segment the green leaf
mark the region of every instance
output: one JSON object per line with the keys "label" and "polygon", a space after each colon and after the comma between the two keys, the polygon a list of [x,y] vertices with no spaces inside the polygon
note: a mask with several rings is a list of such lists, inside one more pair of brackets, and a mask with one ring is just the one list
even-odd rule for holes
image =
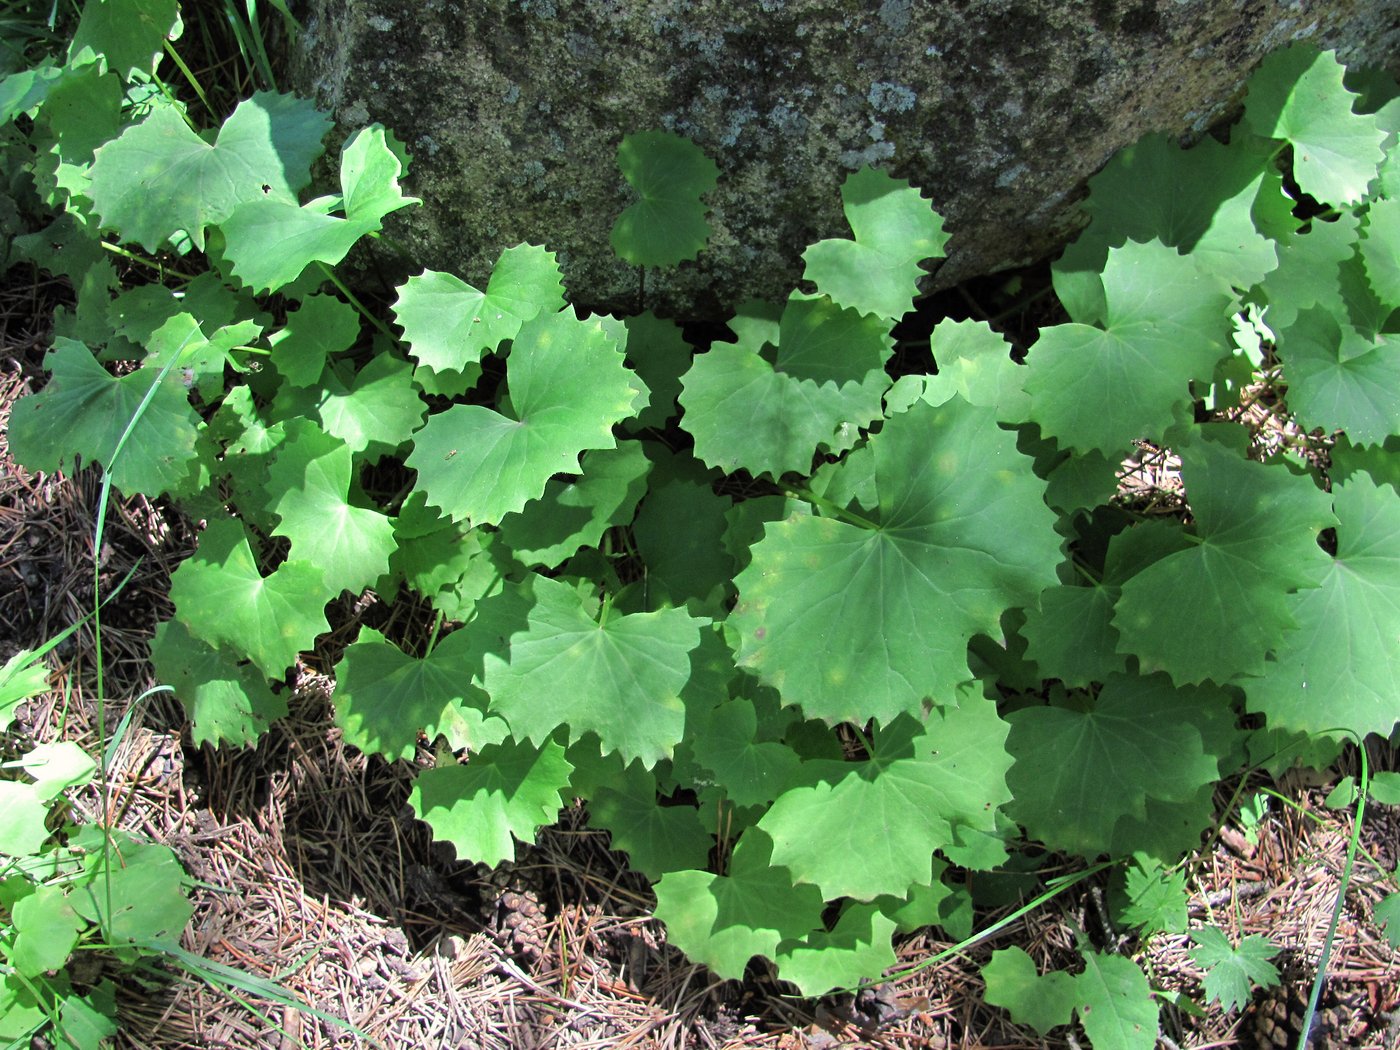
{"label": "green leaf", "polygon": [[1324,805],[1330,809],[1343,809],[1355,806],[1358,795],[1357,783],[1354,777],[1346,777],[1339,781],[1324,799]]}
{"label": "green leaf", "polygon": [[0,1037],[18,1041],[21,1047],[33,1035],[42,1029],[52,1016],[50,1003],[39,1001],[35,993],[37,989],[32,981],[25,982],[18,973],[9,973],[0,979]]}
{"label": "green leaf", "polygon": [[891,943],[895,923],[871,904],[854,904],[845,908],[832,931],[816,930],[800,940],[787,940],[780,944],[776,955],[779,977],[796,985],[803,996],[814,997],[834,989],[854,987],[862,981],[876,979],[897,962]]}
{"label": "green leaf", "polygon": [[1127,242],[1160,241],[1188,255],[1195,266],[1219,280],[1223,287],[1251,288],[1278,264],[1274,244],[1257,229],[1252,211],[1263,194],[1282,196],[1277,179],[1270,177],[1270,144],[1238,133],[1227,146],[1209,137],[1184,150],[1170,136],[1151,134],[1122,150],[1089,182],[1090,194],[1085,206],[1091,223],[1055,265],[1055,288],[1064,295],[1067,279],[1073,279],[1071,317],[1086,324],[1102,318],[1102,293],[1093,291],[1111,248],[1120,248]]}
{"label": "green leaf", "polygon": [[763,833],[748,829],[732,852],[728,876],[693,870],[666,873],[656,885],[656,917],[666,924],[668,940],[723,979],[739,979],[752,956],[774,957],[781,942],[804,937],[819,925],[823,908],[822,893],[812,885],[794,885],[785,870],[770,863],[771,844]]}
{"label": "green leaf", "polygon": [[310,648],[319,634],[330,629],[323,611],[329,595],[323,584],[323,571],[318,565],[302,562],[285,562],[266,578],[259,570],[242,523],[230,518],[210,521],[194,554],[172,573],[170,597],[191,634],[216,648],[224,646],[249,657],[268,677],[282,677],[300,652]]}
{"label": "green leaf", "polygon": [[35,781],[33,788],[40,800],[50,801],[69,788],[87,784],[96,770],[96,762],[77,744],[70,740],[35,745],[18,762]]}
{"label": "green leaf", "polygon": [[1370,782],[1368,796],[1371,801],[1384,805],[1400,806],[1400,772],[1386,771],[1372,773]]}
{"label": "green leaf", "polygon": [[926,388],[921,398],[935,405],[944,403],[956,394],[970,404],[995,409],[999,420],[1022,421],[1029,408],[1029,400],[1023,389],[1028,371],[1011,359],[1011,345],[986,323],[969,320],[959,321],[945,319],[936,325],[930,337],[930,344],[938,370],[937,376],[925,377]]}
{"label": "green leaf", "polygon": [[473,731],[472,749],[479,750],[487,743],[498,743],[506,734],[498,719],[487,719],[484,714],[487,698],[480,688],[480,673],[473,668],[480,663],[479,643],[470,630],[459,630],[447,636],[426,657],[414,658],[402,652],[377,631],[365,627],[356,642],[347,647],[335,670],[335,687],[332,697],[336,724],[343,730],[346,741],[363,752],[382,755],[391,760],[412,758],[421,732],[431,741],[449,723],[464,722]]}
{"label": "green leaf", "polygon": [[137,73],[149,75],[153,72],[163,52],[164,41],[178,35],[181,24],[178,0],[93,0],[83,5],[81,17],[69,46],[70,62],[87,47],[103,58],[109,68],[129,81]]}
{"label": "green leaf", "polygon": [[8,729],[14,718],[19,705],[47,689],[50,671],[47,665],[40,660],[36,660],[33,650],[24,650],[15,654],[0,669],[0,731]]}
{"label": "green leaf", "polygon": [[226,366],[242,372],[246,368],[231,354],[234,349],[258,339],[262,327],[254,320],[246,320],[230,326],[220,326],[212,321],[201,322],[190,313],[182,312],[174,315],[151,334],[146,343],[150,351],[142,365],[149,374],[172,362],[177,365],[180,383],[188,389],[194,389],[205,401],[214,401],[224,392]]}
{"label": "green leaf", "polygon": [[[1120,634],[1120,651],[1137,656],[1144,674],[1163,669],[1179,684],[1210,679],[1221,684],[1240,674],[1263,674],[1265,657],[1297,623],[1287,596],[1296,590],[1318,587],[1331,561],[1316,542],[1322,530],[1335,524],[1326,496],[1308,477],[1293,474],[1283,465],[1265,466],[1208,440],[1180,449],[1183,477],[1195,523],[1182,537],[1182,548],[1157,559],[1124,583],[1113,624]],[[1138,529],[1129,529],[1112,538],[1109,553],[1133,547]]]}
{"label": "green leaf", "polygon": [[902,718],[878,734],[870,759],[859,762],[820,760],[804,762],[793,778],[795,785],[780,795],[757,825],[773,839],[773,861],[788,868],[796,882],[817,884],[826,900],[844,896],[870,901],[883,894],[904,896],[911,885],[930,883],[933,851],[955,843],[957,827],[994,831],[995,808],[1011,800],[1004,781],[1011,759],[1001,747],[1007,731],[992,702],[967,690],[959,707],[936,709],[925,728],[911,718]]}
{"label": "green leaf", "polygon": [[658,805],[656,777],[634,761],[619,777],[596,789],[588,799],[589,824],[609,831],[612,848],[627,851],[632,867],[654,881],[660,879],[665,873],[705,868],[714,839],[701,822],[698,811],[692,805]]}
{"label": "green leaf", "polygon": [[986,985],[985,999],[989,1004],[1006,1009],[1017,1023],[1032,1026],[1042,1037],[1053,1028],[1070,1023],[1077,1002],[1076,978],[1062,971],[1052,971],[1043,975],[1038,974],[1035,964],[1020,947],[996,950],[981,972]]}
{"label": "green leaf", "polygon": [[1158,242],[1131,243],[1109,251],[1102,278],[1107,309],[1104,329],[1071,323],[1044,328],[1031,351],[1025,389],[1031,400],[1030,418],[1063,447],[1101,450],[1111,458],[1123,453],[1136,438],[1160,438],[1175,421],[1176,412],[1192,402],[1191,381],[1208,382],[1229,348],[1229,295],[1215,280],[1205,275],[1187,258]]}
{"label": "green leaf", "polygon": [[1211,925],[1191,932],[1191,938],[1198,946],[1189,954],[1192,960],[1206,971],[1204,982],[1207,1003],[1220,1002],[1227,1014],[1249,1003],[1254,987],[1269,988],[1279,984],[1279,971],[1269,962],[1281,949],[1261,935],[1247,935],[1240,942],[1238,948],[1232,946],[1221,930]]}
{"label": "green leaf", "polygon": [[62,886],[41,884],[34,892],[16,903],[10,913],[15,934],[12,948],[9,952],[9,962],[21,973],[31,977],[40,977],[47,971],[61,969],[66,963],[86,922],[73,907]]}
{"label": "green leaf", "polygon": [[847,177],[841,189],[843,208],[855,239],[831,239],[818,242],[804,251],[804,277],[839,305],[893,320],[907,314],[918,291],[917,282],[923,274],[919,262],[942,255],[947,239],[941,220],[915,187],[867,166]]}
{"label": "green leaf", "polygon": [[1084,954],[1085,970],[1075,978],[1076,1008],[1080,1022],[1096,1050],[1154,1050],[1159,1032],[1159,1011],[1144,973],[1135,963],[1124,957],[1089,952]]}
{"label": "green leaf", "polygon": [[608,528],[629,523],[646,489],[646,478],[651,466],[640,443],[630,440],[613,449],[589,450],[581,457],[580,476],[573,480],[550,479],[541,498],[528,504],[523,512],[505,515],[499,525],[500,535],[517,560],[527,566],[557,567],[583,547],[597,546]]}
{"label": "green leaf", "polygon": [[1126,869],[1125,876],[1127,903],[1121,912],[1121,921],[1140,930],[1145,938],[1156,932],[1182,933],[1186,931],[1189,920],[1185,870],[1169,870],[1149,862],[1144,865],[1140,859]]}
{"label": "green leaf", "polygon": [[1390,486],[1379,486],[1362,472],[1334,486],[1331,496],[1338,521],[1336,555],[1328,560],[1319,587],[1288,596],[1283,607],[1299,626],[1287,645],[1278,647],[1257,678],[1243,681],[1248,709],[1264,713],[1270,726],[1312,733],[1348,728],[1363,738],[1373,732],[1388,735],[1400,719],[1396,682],[1400,682],[1400,498]]}
{"label": "green leaf", "polygon": [[872,521],[796,516],[768,525],[748,567],[738,576],[739,602],[729,621],[739,636],[738,660],[810,716],[828,721],[889,722],[903,712],[920,713],[926,701],[949,703],[958,684],[969,679],[966,646],[974,634],[997,634],[1002,611],[1034,601],[1040,590],[1053,583],[1059,545],[1040,483],[1022,466],[1013,435],[998,429],[994,411],[955,400],[937,408],[920,404],[893,418],[869,441],[880,505]]}
{"label": "green leaf", "polygon": [[31,114],[39,110],[51,89],[72,72],[72,67],[55,65],[53,58],[46,58],[30,68],[11,73],[0,79],[0,124],[9,124],[22,114]]}
{"label": "green leaf", "polygon": [[[342,149],[340,172],[342,195],[340,201],[324,198],[299,208],[295,201],[268,194],[243,201],[220,224],[225,240],[224,250],[235,275],[254,291],[273,291],[294,282],[313,261],[335,266],[362,236],[380,229],[385,215],[420,201],[403,195],[398,181],[403,171],[403,161],[388,140],[384,129],[376,125],[359,131]],[[328,213],[337,203],[345,210],[343,218]]]}
{"label": "green leaf", "polygon": [[1268,56],[1250,79],[1243,124],[1259,136],[1287,141],[1293,145],[1293,175],[1302,190],[1323,202],[1338,206],[1362,201],[1383,157],[1381,143],[1385,136],[1373,116],[1353,113],[1353,103],[1358,97],[1343,84],[1344,68],[1332,52],[1319,52],[1309,45],[1296,45]]}
{"label": "green leaf", "polygon": [[[492,710],[506,719],[516,737],[542,743],[561,725],[569,726],[569,740],[575,741],[588,732],[597,733],[606,751],[615,751],[627,762],[640,758],[647,769],[670,754],[683,735],[686,711],[680,695],[691,677],[691,652],[699,646],[701,629],[709,622],[677,609],[623,616],[603,613],[601,621],[593,619],[577,589],[564,582],[536,576],[532,580],[537,603],[529,613],[527,630],[511,637],[509,659],[487,658],[486,683]],[[568,681],[569,689],[560,691],[559,682]]]}
{"label": "green leaf", "polygon": [[285,326],[269,338],[272,349],[272,362],[289,385],[296,387],[310,386],[319,379],[330,356],[347,350],[357,341],[360,331],[359,315],[351,305],[333,294],[315,294],[306,298],[298,309],[289,312]]}
{"label": "green leaf", "polygon": [[555,254],[540,246],[521,244],[504,250],[494,267],[485,292],[479,291],[451,274],[428,270],[401,285],[393,310],[414,359],[438,372],[458,371],[497,350],[503,341],[515,338],[523,324],[542,313],[553,314],[564,306],[563,285]]}
{"label": "green leaf", "polygon": [[678,397],[681,391],[681,376],[687,371],[692,359],[692,350],[676,323],[647,312],[625,319],[628,335],[626,350],[627,361],[643,381],[650,395],[647,406],[633,419],[624,423],[633,432],[648,428],[661,428],[676,414]]}
{"label": "green leaf", "polygon": [[204,228],[225,223],[241,203],[267,201],[294,208],[298,192],[308,184],[310,164],[321,154],[321,141],[331,122],[309,102],[290,95],[261,92],[242,102],[225,122],[212,145],[192,131],[178,111],[168,105],[157,108],[141,123],[128,128],[120,137],[97,150],[92,170],[90,196],[104,227],[116,229],[123,240],[136,242],[153,252],[180,233],[187,234],[198,249],[204,249]]}
{"label": "green leaf", "polygon": [[1385,134],[1381,145],[1385,155],[1379,168],[1377,179],[1370,189],[1371,196],[1378,196],[1390,199],[1400,198],[1400,99],[1391,99],[1375,113],[1377,124]]}
{"label": "green leaf", "polygon": [[268,488],[278,494],[269,508],[279,520],[272,534],[287,537],[291,542],[290,559],[317,566],[322,572],[325,593],[335,594],[343,590],[359,593],[389,570],[389,558],[396,548],[392,520],[375,510],[351,505],[348,500],[352,476],[352,451],[348,446],[304,419],[287,424],[287,439],[279,447],[267,477]]}
{"label": "green leaf", "polygon": [[180,620],[173,619],[157,625],[150,647],[151,661],[159,682],[170,686],[191,717],[194,744],[228,744],[240,747],[254,744],[267,729],[269,724],[287,713],[286,699],[271,692],[266,677],[249,663],[235,659],[227,651],[217,649],[194,637]]}
{"label": "green leaf", "polygon": [[1393,948],[1400,949],[1400,890],[1389,894],[1376,903],[1373,910],[1373,919],[1377,927],[1382,929],[1387,940]]}
{"label": "green leaf", "polygon": [[1300,312],[1295,323],[1278,334],[1278,351],[1283,359],[1288,404],[1306,430],[1344,430],[1355,445],[1378,445],[1400,430],[1400,338],[1389,336],[1370,338],[1348,325],[1340,325],[1333,313],[1320,306]]}
{"label": "green leaf", "polygon": [[112,468],[112,481],[123,493],[155,496],[182,487],[195,461],[199,422],[176,369],[157,384],[158,373],[144,368],[118,378],[107,373],[84,344],[58,336],[44,362],[53,376],[42,392],[19,399],[12,410],[9,439],[12,456],[28,469],[50,472],[73,467],[75,454],[88,463],[110,464],[123,433],[154,385],[155,391]]}
{"label": "green leaf", "polygon": [[1388,305],[1400,307],[1400,199],[1373,201],[1368,208],[1366,228],[1360,244],[1366,275],[1375,294]]}
{"label": "green leaf", "polygon": [[417,488],[425,493],[429,504],[440,508],[456,520],[495,524],[543,494],[548,481],[556,473],[578,474],[578,455],[585,450],[616,447],[611,427],[629,415],[637,392],[616,343],[606,334],[599,320],[580,321],[566,313],[542,315],[522,326],[506,365],[512,415],[475,405],[458,405],[430,418],[418,435],[406,465],[418,471]]}
{"label": "green leaf", "polygon": [[1218,775],[1215,757],[1208,752],[1190,711],[1193,706],[1228,706],[1228,697],[1211,688],[1175,688],[1162,676],[1143,678],[1114,675],[1091,705],[1025,707],[1007,715],[1011,728],[1006,747],[1016,760],[1006,777],[1013,799],[1007,810],[1034,837],[1049,846],[1091,857],[1111,850],[1116,825],[1125,818],[1145,818],[1147,797],[1175,802],[1191,798],[1203,784],[1214,782]]}
{"label": "green leaf", "polygon": [[328,433],[341,440],[353,451],[371,461],[396,453],[422,425],[427,408],[420,397],[408,362],[390,353],[382,352],[374,356],[351,377],[348,372],[348,364],[333,369],[324,376],[324,387],[318,393],[314,413]]}
{"label": "green leaf", "polygon": [[814,454],[820,451],[838,453],[852,447],[863,429],[881,414],[881,395],[890,385],[882,366],[890,354],[890,339],[884,322],[834,305],[829,299],[792,298],[783,313],[779,338],[771,363],[764,346],[743,340],[733,345],[719,343],[697,357],[682,380],[683,425],[695,438],[695,455],[708,464],[730,473],[742,468],[756,474],[811,473]]}
{"label": "green leaf", "polygon": [[183,891],[185,872],[173,851],[164,845],[119,839],[106,864],[100,849],[95,858],[95,876],[70,896],[74,908],[88,920],[100,924],[110,943],[177,941],[194,911]]}
{"label": "green leaf", "polygon": [[741,698],[724,703],[710,713],[708,722],[690,730],[696,760],[713,772],[718,782],[736,805],[747,806],[770,802],[782,792],[798,769],[800,759],[790,746],[776,741],[759,739],[757,716],[752,701]]}
{"label": "green leaf", "polygon": [[48,808],[31,784],[12,781],[0,781],[0,852],[15,857],[31,856],[38,853],[51,835],[45,824]]}
{"label": "green leaf", "polygon": [[651,130],[625,136],[618,149],[617,163],[625,179],[634,188],[640,199],[626,208],[616,220],[610,236],[612,246],[621,259],[638,266],[670,266],[695,257],[705,246],[711,231],[701,197],[716,187],[720,169],[693,143],[679,135]]}
{"label": "green leaf", "polygon": [[1116,586],[1062,586],[1050,587],[1041,594],[1038,606],[1026,610],[1026,622],[1021,632],[1027,643],[1026,655],[1046,678],[1054,678],[1071,687],[1087,687],[1090,683],[1106,681],[1110,676],[1127,670],[1126,657],[1115,651],[1117,632],[1111,625],[1112,609],[1119,595]]}
{"label": "green leaf", "polygon": [[514,839],[532,842],[539,828],[556,820],[572,768],[559,744],[549,740],[540,748],[512,741],[485,749],[465,763],[424,769],[416,778],[409,801],[416,815],[431,826],[435,840],[451,843],[459,858],[492,866],[515,857]]}
{"label": "green leaf", "polygon": [[1350,212],[1344,212],[1331,221],[1324,221],[1323,216],[1313,219],[1306,230],[1279,239],[1279,267],[1269,274],[1253,293],[1253,297],[1268,305],[1263,319],[1272,331],[1281,331],[1292,325],[1299,312],[1313,306],[1321,306],[1339,317],[1346,314],[1342,291],[1342,266],[1352,258],[1356,249],[1358,233],[1358,218]]}

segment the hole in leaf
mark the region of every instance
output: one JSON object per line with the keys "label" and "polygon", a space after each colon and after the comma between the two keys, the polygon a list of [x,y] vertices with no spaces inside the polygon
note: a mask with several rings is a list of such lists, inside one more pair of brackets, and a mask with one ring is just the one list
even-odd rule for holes
{"label": "hole in leaf", "polygon": [[1317,539],[1318,545],[1332,557],[1336,557],[1338,548],[1337,536],[1335,528],[1327,528],[1320,533]]}

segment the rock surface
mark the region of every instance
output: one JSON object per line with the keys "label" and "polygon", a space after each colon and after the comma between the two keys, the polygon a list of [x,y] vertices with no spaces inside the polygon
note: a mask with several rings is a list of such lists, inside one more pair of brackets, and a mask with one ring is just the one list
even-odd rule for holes
{"label": "rock surface", "polygon": [[753,296],[780,300],[801,277],[801,251],[815,238],[850,235],[840,211],[839,183],[851,170],[871,162],[920,186],[946,221],[953,240],[929,287],[1033,260],[1059,246],[1079,222],[1074,204],[1086,180],[1119,148],[1154,130],[1193,138],[1230,113],[1253,66],[1269,51],[1299,39],[1338,50],[1343,62],[1398,65],[1400,10],[1391,0],[1061,0],[525,0],[307,0],[301,11],[306,30],[293,57],[294,88],[330,107],[344,133],[375,120],[396,131],[415,158],[407,185],[425,204],[400,215],[388,231],[407,256],[384,264],[392,281],[425,265],[482,285],[501,249],[525,240],[559,251],[572,301],[628,313],[638,306],[639,274],[613,257],[608,238],[612,220],[634,198],[615,167],[616,146],[627,132],[661,128],[690,136],[720,165],[720,186],[709,197],[715,234],[697,262],[645,275],[646,306],[678,316],[708,316]]}

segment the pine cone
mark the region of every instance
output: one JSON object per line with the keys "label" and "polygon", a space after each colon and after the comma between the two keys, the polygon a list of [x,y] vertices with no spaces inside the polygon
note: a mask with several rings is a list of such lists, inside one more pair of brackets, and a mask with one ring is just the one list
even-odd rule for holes
{"label": "pine cone", "polygon": [[[1290,1050],[1297,1046],[1306,1012],[1310,986],[1306,984],[1289,982],[1270,989],[1249,1008],[1248,1030],[1252,1035],[1258,1050]],[[1323,995],[1313,1019],[1307,1046],[1321,1050],[1344,1045],[1345,1022],[1334,995],[1325,986]]]}

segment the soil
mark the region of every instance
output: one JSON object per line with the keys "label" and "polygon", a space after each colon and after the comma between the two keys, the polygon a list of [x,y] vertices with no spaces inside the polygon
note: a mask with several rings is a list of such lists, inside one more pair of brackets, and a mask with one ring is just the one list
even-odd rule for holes
{"label": "soil", "polygon": [[[508,866],[493,872],[456,861],[405,808],[415,763],[390,764],[348,749],[331,719],[328,650],[313,654],[287,687],[290,712],[253,748],[217,751],[192,745],[185,711],[169,694],[155,693],[145,648],[156,623],[169,615],[168,573],[194,547],[195,525],[161,502],[114,500],[96,567],[104,592],[132,573],[118,600],[103,610],[101,687],[91,626],[50,654],[54,690],[24,707],[9,744],[66,738],[90,745],[128,713],[133,715],[107,784],[76,799],[82,817],[114,821],[174,847],[192,878],[195,914],[181,942],[188,951],[275,982],[341,1025],[290,1007],[235,998],[173,968],[163,981],[117,973],[122,1046],[148,1048],[436,1047],[897,1048],[1084,1046],[1087,1040],[1064,1028],[1043,1039],[983,1002],[980,969],[994,949],[1019,944],[1042,969],[1072,966],[1078,939],[1135,956],[1157,989],[1200,1003],[1202,973],[1189,957],[1189,938],[1160,934],[1141,945],[1113,926],[1102,881],[1084,883],[959,955],[915,969],[951,944],[935,929],[904,938],[897,946],[903,975],[855,995],[812,1002],[794,998],[759,966],[743,981],[720,981],[667,944],[648,889],[575,805]],[[1163,1047],[1292,1047],[1344,869],[1351,814],[1321,804],[1332,782],[1355,771],[1346,759],[1328,774],[1252,780],[1246,787],[1274,786],[1298,807],[1273,806],[1250,838],[1230,822],[1220,826],[1190,867],[1191,920],[1217,923],[1233,938],[1260,932],[1279,944],[1283,984],[1232,1015],[1213,1007],[1200,1016],[1162,1000]],[[32,474],[11,462],[3,438],[11,403],[40,384],[52,309],[68,294],[62,285],[13,271],[0,291],[0,659],[44,642],[90,610],[99,479],[90,469],[71,476]],[[1385,891],[1375,866],[1362,859],[1348,887],[1312,1046],[1400,1048],[1400,956],[1374,926],[1370,910]],[[1365,851],[1393,872],[1400,849],[1400,809],[1372,805],[1360,836]],[[1169,458],[1147,449],[1129,483],[1172,503]],[[1020,904],[979,908],[974,928],[986,928]],[[1400,769],[1394,748],[1376,748],[1372,769]],[[1217,803],[1227,813],[1239,783],[1222,784]]]}

